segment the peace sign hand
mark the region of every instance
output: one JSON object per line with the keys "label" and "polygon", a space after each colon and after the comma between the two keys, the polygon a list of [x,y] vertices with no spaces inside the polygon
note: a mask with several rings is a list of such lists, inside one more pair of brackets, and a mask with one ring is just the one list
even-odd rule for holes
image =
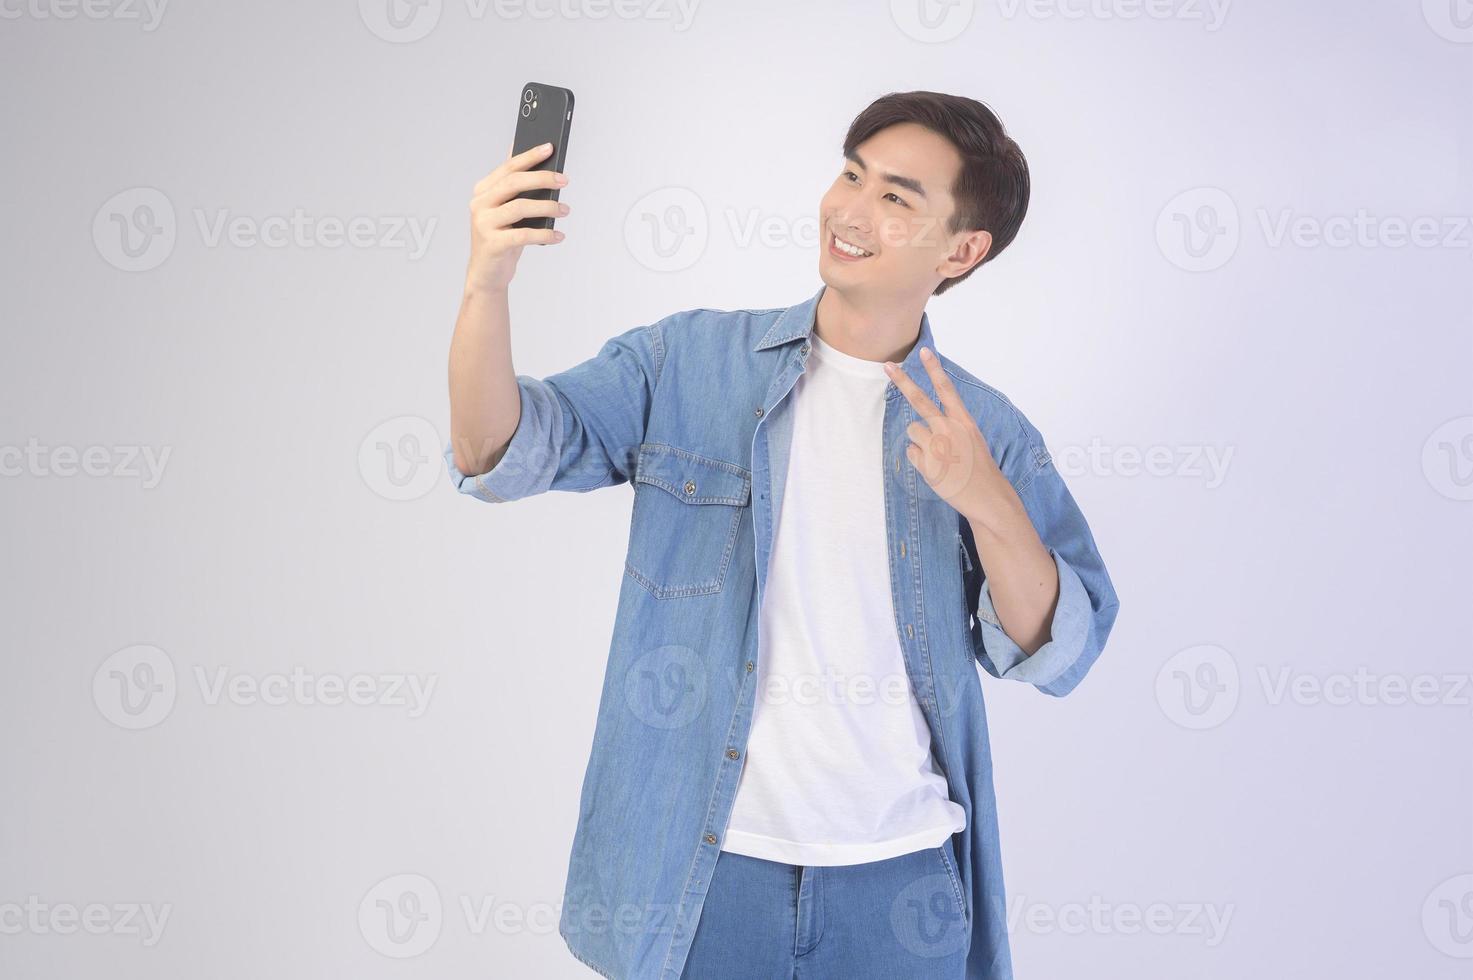
{"label": "peace sign hand", "polygon": [[906,457],[936,493],[969,521],[986,524],[986,516],[1005,500],[1012,488],[995,463],[985,438],[932,350],[922,347],[921,359],[941,403],[939,408],[899,365],[886,361],[885,366],[888,375],[922,418],[908,425],[906,432],[912,441],[906,448]]}

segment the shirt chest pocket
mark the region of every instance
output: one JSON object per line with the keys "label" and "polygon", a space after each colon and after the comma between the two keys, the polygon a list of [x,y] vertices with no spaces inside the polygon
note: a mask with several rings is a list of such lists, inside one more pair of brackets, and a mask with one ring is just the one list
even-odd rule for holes
{"label": "shirt chest pocket", "polygon": [[730,565],[742,517],[750,503],[751,471],[728,462],[665,444],[647,443],[640,446],[634,482],[636,496],[633,508],[631,537],[625,571],[657,598],[671,598],[719,592]]}

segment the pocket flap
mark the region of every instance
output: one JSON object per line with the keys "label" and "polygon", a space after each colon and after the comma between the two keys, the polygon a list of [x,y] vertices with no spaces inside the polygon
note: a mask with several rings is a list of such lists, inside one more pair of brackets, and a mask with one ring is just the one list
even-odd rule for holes
{"label": "pocket flap", "polygon": [[745,506],[749,501],[751,480],[749,471],[734,464],[664,444],[648,443],[640,446],[635,480],[662,488],[688,504],[723,504]]}

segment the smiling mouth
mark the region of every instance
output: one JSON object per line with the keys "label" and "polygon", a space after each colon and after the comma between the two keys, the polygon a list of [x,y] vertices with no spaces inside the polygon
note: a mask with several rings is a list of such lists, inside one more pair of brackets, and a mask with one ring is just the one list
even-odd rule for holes
{"label": "smiling mouth", "polygon": [[830,232],[830,249],[844,257],[858,259],[870,256],[874,254],[842,239]]}

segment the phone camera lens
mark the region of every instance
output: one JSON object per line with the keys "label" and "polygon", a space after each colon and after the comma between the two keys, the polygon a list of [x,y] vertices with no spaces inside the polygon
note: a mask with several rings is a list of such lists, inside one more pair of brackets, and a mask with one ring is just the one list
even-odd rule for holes
{"label": "phone camera lens", "polygon": [[524,103],[521,108],[521,114],[524,118],[530,116],[531,112],[531,105]]}
{"label": "phone camera lens", "polygon": [[534,90],[530,89],[525,90],[523,94],[523,102],[531,102],[535,96]]}

